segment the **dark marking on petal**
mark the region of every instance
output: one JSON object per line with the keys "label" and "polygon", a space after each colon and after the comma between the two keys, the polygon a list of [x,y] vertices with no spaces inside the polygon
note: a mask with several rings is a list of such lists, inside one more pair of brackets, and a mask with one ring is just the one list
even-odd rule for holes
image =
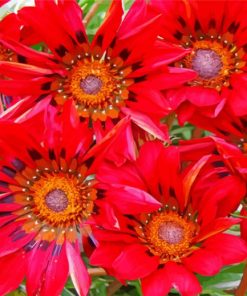
{"label": "dark marking on petal", "polygon": [[216,155],[220,155],[220,154],[216,148],[212,151],[212,154]]}
{"label": "dark marking on petal", "polygon": [[16,172],[15,170],[7,166],[3,166],[2,169],[3,173],[4,173],[8,176],[12,178],[15,176]]}
{"label": "dark marking on petal", "polygon": [[176,197],[176,195],[175,191],[173,187],[170,187],[169,189],[169,193],[171,197]]}
{"label": "dark marking on petal", "polygon": [[86,43],[87,42],[85,36],[82,31],[77,31],[76,34],[77,41],[80,43]]}
{"label": "dark marking on petal", "polygon": [[59,47],[55,49],[55,51],[61,58],[65,56],[68,51],[67,50],[63,45],[60,45]]}
{"label": "dark marking on petal", "polygon": [[133,71],[137,70],[142,67],[142,62],[140,61],[138,62],[137,62],[133,64],[132,65],[131,67]]}
{"label": "dark marking on petal", "polygon": [[220,178],[223,178],[230,175],[230,173],[228,172],[219,172],[218,175]]}
{"label": "dark marking on petal", "polygon": [[50,245],[50,242],[45,240],[41,241],[39,245],[39,249],[43,250],[41,251],[46,251]]}
{"label": "dark marking on petal", "polygon": [[136,83],[141,82],[146,80],[146,75],[143,75],[143,76],[135,78],[134,79]]}
{"label": "dark marking on petal", "polygon": [[104,198],[105,196],[105,192],[107,192],[103,189],[97,189],[97,198],[100,199]]}
{"label": "dark marking on petal", "polygon": [[247,52],[247,44],[244,44],[242,47],[245,52]]}
{"label": "dark marking on petal", "polygon": [[55,99],[53,97],[50,102],[50,105],[54,107],[58,106],[57,105],[57,103]]}
{"label": "dark marking on petal", "polygon": [[145,252],[149,257],[153,257],[154,256],[151,252],[150,250],[146,250]]}
{"label": "dark marking on petal", "polygon": [[163,191],[162,187],[160,183],[158,183],[158,188],[160,195],[163,195]]}
{"label": "dark marking on petal", "polygon": [[23,249],[27,252],[31,251],[35,246],[38,242],[34,239],[32,239],[29,243],[24,246]]}
{"label": "dark marking on petal", "polygon": [[90,168],[92,164],[94,161],[94,157],[93,156],[91,157],[85,161],[85,163],[88,169],[89,168]]}
{"label": "dark marking on petal", "polygon": [[17,55],[17,58],[18,62],[23,63],[27,63],[27,61],[26,57],[25,57],[21,55]]}
{"label": "dark marking on petal", "polygon": [[109,47],[112,48],[115,46],[116,41],[116,37],[115,36],[111,43]]}
{"label": "dark marking on petal", "polygon": [[123,61],[127,60],[127,59],[129,56],[131,52],[126,48],[122,50],[119,54],[119,55],[122,59]]}
{"label": "dark marking on petal", "polygon": [[87,239],[88,242],[91,247],[95,248],[96,246],[91,238],[88,236]]}
{"label": "dark marking on petal", "polygon": [[65,148],[62,148],[60,152],[60,157],[64,158],[65,160],[66,156],[66,152]]}
{"label": "dark marking on petal", "polygon": [[228,28],[228,30],[231,34],[235,34],[237,31],[239,27],[240,23],[236,23],[233,21]]}
{"label": "dark marking on petal", "polygon": [[51,86],[52,82],[48,81],[50,82],[47,82],[43,84],[42,83],[41,89],[44,90],[50,90],[51,88]]}
{"label": "dark marking on petal", "polygon": [[183,36],[183,34],[179,31],[177,30],[173,35],[176,39],[181,40]]}
{"label": "dark marking on petal", "polygon": [[216,27],[216,23],[215,19],[211,18],[213,19],[210,19],[209,26],[209,28],[215,28]]}
{"label": "dark marking on petal", "polygon": [[241,132],[242,129],[241,128],[236,122],[231,122],[232,126],[236,129]]}
{"label": "dark marking on petal", "polygon": [[16,158],[12,160],[12,164],[15,168],[17,171],[21,171],[25,169],[25,165],[24,162],[17,158]]}
{"label": "dark marking on petal", "polygon": [[133,225],[129,224],[127,224],[127,228],[132,231],[135,231],[135,229]]}
{"label": "dark marking on petal", "polygon": [[96,44],[100,47],[102,47],[103,41],[103,36],[101,35],[99,35],[96,40]]}
{"label": "dark marking on petal", "polygon": [[14,240],[14,242],[26,236],[26,232],[23,230],[21,229],[19,229],[15,231],[10,235],[12,239],[13,242]]}
{"label": "dark marking on petal", "polygon": [[201,26],[198,20],[196,19],[194,26],[194,30],[197,31],[201,30]]}
{"label": "dark marking on petal", "polygon": [[62,245],[59,245],[55,244],[55,245],[52,252],[52,256],[59,256],[61,252],[62,248]]}
{"label": "dark marking on petal", "polygon": [[55,160],[56,158],[55,153],[53,149],[49,149],[48,154],[49,154],[49,158],[52,160]]}
{"label": "dark marking on petal", "polygon": [[12,195],[8,195],[10,196],[7,196],[3,198],[0,199],[0,203],[3,204],[10,204],[14,202],[14,196]]}
{"label": "dark marking on petal", "polygon": [[42,159],[42,155],[35,149],[34,148],[30,150],[28,148],[28,152],[30,156],[33,160],[37,160]]}
{"label": "dark marking on petal", "polygon": [[181,17],[183,16],[179,16],[178,19],[179,24],[180,23],[182,27],[186,27],[186,21]]}
{"label": "dark marking on petal", "polygon": [[158,267],[158,269],[162,269],[164,266],[164,264],[159,264]]}
{"label": "dark marking on petal", "polygon": [[217,128],[217,130],[221,133],[226,136],[229,136],[230,134],[230,133],[224,130]]}
{"label": "dark marking on petal", "polygon": [[216,161],[212,162],[213,167],[224,167],[225,165],[223,161]]}
{"label": "dark marking on petal", "polygon": [[0,180],[0,185],[1,187],[8,188],[8,184],[9,185],[7,182]]}
{"label": "dark marking on petal", "polygon": [[94,203],[93,209],[93,213],[98,214],[100,213],[100,210],[99,206],[98,206],[95,204]]}
{"label": "dark marking on petal", "polygon": [[80,122],[82,122],[82,123],[86,121],[86,118],[85,118],[81,116],[79,118]]}
{"label": "dark marking on petal", "polygon": [[41,101],[42,100],[47,97],[47,94],[43,94],[39,96],[35,101],[36,103]]}

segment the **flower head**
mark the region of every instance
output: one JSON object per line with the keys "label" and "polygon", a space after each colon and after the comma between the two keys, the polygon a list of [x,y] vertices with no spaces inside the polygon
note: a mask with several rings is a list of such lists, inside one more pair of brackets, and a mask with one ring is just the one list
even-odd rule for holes
{"label": "flower head", "polygon": [[[200,173],[210,156],[204,157],[183,171],[181,165],[177,147],[163,147],[161,143],[154,142],[143,144],[139,157],[135,163],[127,163],[120,168],[108,163],[102,167],[97,175],[99,183],[96,188],[101,189],[101,193],[112,205],[117,204],[116,216],[117,222],[114,227],[96,227],[93,231],[99,245],[91,256],[91,263],[101,265],[120,280],[131,280],[140,278],[144,295],[166,295],[172,287],[178,289],[181,295],[197,295],[201,290],[199,283],[195,276],[194,272],[204,275],[215,275],[224,265],[239,262],[247,257],[247,249],[245,244],[241,239],[223,232],[241,220],[227,217],[232,207],[225,205],[224,215],[219,215],[221,205],[231,190],[227,187],[222,194],[222,188],[217,186],[214,195],[212,190],[197,191],[197,185],[201,178]],[[148,196],[159,203],[157,207],[144,212],[141,207],[127,206],[127,201],[131,201],[136,195],[144,202],[144,197]],[[119,213],[119,199],[125,197],[124,215]]]}
{"label": "flower head", "polygon": [[[93,240],[89,224],[95,223],[94,216],[97,216],[97,209],[104,205],[104,199],[97,204],[98,195],[93,174],[93,167],[100,162],[100,150],[106,156],[105,150],[111,151],[110,146],[113,137],[118,135],[116,128],[104,141],[90,149],[93,143],[93,133],[86,124],[81,122],[73,106],[68,102],[64,107],[62,114],[49,114],[42,120],[34,120],[40,128],[27,130],[27,125],[1,121],[1,136],[0,185],[1,189],[0,200],[1,207],[0,224],[1,229],[0,236],[2,243],[0,249],[0,263],[2,267],[0,274],[0,294],[5,294],[17,287],[26,275],[27,282],[27,292],[31,295],[60,295],[69,274],[79,295],[87,295],[90,283],[90,279],[80,256],[83,250],[82,236],[87,235],[89,240]],[[120,139],[124,139],[124,125],[119,125],[121,132]],[[12,269],[16,270],[15,276],[11,276]],[[124,121],[125,126],[128,121]]]}
{"label": "flower head", "polygon": [[103,23],[98,30],[91,43],[89,43],[81,17],[81,9],[75,1],[50,1],[36,1],[36,7],[25,7],[18,14],[24,23],[32,28],[46,45],[52,54],[46,54],[37,52],[6,38],[4,41],[8,47],[23,55],[26,59],[26,65],[21,65],[14,63],[1,63],[1,68],[8,80],[0,80],[0,90],[6,94],[32,95],[31,100],[41,99],[52,93],[51,104],[60,109],[68,99],[73,101],[82,120],[86,120],[95,129],[97,138],[100,138],[116,124],[127,113],[137,125],[159,138],[166,139],[167,135],[160,125],[160,119],[168,113],[168,107],[160,93],[160,89],[172,87],[179,85],[195,76],[194,72],[189,70],[169,71],[166,65],[176,59],[185,55],[187,51],[181,48],[163,45],[156,46],[157,30],[160,24],[160,16],[156,13],[143,1],[136,1],[122,22],[123,11],[121,1],[114,0]]}
{"label": "flower head", "polygon": [[246,46],[245,42],[246,38],[246,20],[245,16],[247,7],[246,2],[210,1],[191,0],[187,1],[167,1],[163,2],[153,0],[151,5],[164,14],[162,28],[160,32],[165,41],[169,41],[182,46],[191,50],[191,52],[174,65],[192,69],[198,74],[196,78],[186,83],[183,87],[168,94],[174,108],[181,104],[185,107],[179,113],[182,117],[184,111],[186,116],[201,109],[210,117],[217,116],[220,110],[225,104],[232,109],[235,115],[241,115],[246,114],[247,106],[244,102],[246,83]]}

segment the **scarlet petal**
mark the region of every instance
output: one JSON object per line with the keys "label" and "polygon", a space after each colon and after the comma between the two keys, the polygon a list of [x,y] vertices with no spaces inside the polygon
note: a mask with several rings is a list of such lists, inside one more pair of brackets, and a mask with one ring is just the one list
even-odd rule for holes
{"label": "scarlet petal", "polygon": [[72,246],[70,242],[66,242],[66,251],[69,265],[69,269],[70,275],[74,285],[77,292],[80,296],[84,296],[88,295],[90,284],[91,281],[87,271],[87,269],[82,260],[78,251],[77,252],[73,246]]}
{"label": "scarlet petal", "polygon": [[214,275],[219,272],[223,264],[221,258],[212,252],[208,251],[204,249],[199,249],[201,250],[196,251],[190,256],[186,258],[183,259],[183,262],[187,268],[194,272],[201,274],[201,275],[210,276]]}
{"label": "scarlet petal", "polygon": [[170,275],[170,279],[172,282],[173,287],[177,289],[183,296],[196,296],[200,293],[202,289],[195,275],[189,271],[183,266],[179,264],[177,264],[173,262],[168,262],[166,266],[167,270],[167,271]]}
{"label": "scarlet petal", "polygon": [[56,296],[61,295],[61,293],[66,283],[68,276],[69,271],[68,262],[66,255],[65,245],[55,245],[48,261],[46,270],[45,275],[44,286],[42,287],[41,296],[51,295]]}
{"label": "scarlet petal", "polygon": [[244,241],[240,238],[234,235],[226,234],[222,234],[222,233],[214,236],[206,240],[204,244],[203,245],[206,249],[214,253],[218,256],[220,256],[223,262],[223,264],[231,264],[238,263],[242,261],[247,258],[247,245],[245,241]]}
{"label": "scarlet petal", "polygon": [[127,246],[115,260],[112,266],[120,278],[131,280],[133,280],[144,277],[153,272],[157,267],[159,263],[159,258],[148,254],[148,250],[145,246],[138,244],[133,244],[132,246]]}
{"label": "scarlet petal", "polygon": [[172,283],[170,279],[170,275],[167,269],[166,268],[162,268],[158,270],[157,270],[150,275],[141,280],[141,284],[143,293],[144,296],[154,296],[152,295],[158,296],[162,296],[167,295],[172,287]]}
{"label": "scarlet petal", "polygon": [[161,205],[156,199],[146,192],[133,187],[125,186],[120,186],[116,185],[110,189],[106,194],[107,201],[111,202],[117,207],[120,212],[128,214],[135,214],[147,212],[151,212],[155,210],[158,210]]}
{"label": "scarlet petal", "polygon": [[[116,243],[112,244],[113,243],[108,244],[108,242],[100,244],[100,245],[92,254],[90,258],[90,264],[98,266],[102,266],[105,268],[111,268],[113,261],[118,257],[121,252],[123,248],[123,244]],[[109,234],[109,238],[111,235],[112,234]]]}
{"label": "scarlet petal", "polygon": [[10,291],[14,290],[19,286],[23,279],[26,271],[27,263],[27,259],[25,253],[23,255],[23,250],[19,251],[11,254],[0,258],[0,267],[1,265],[0,274],[0,295],[5,295],[9,293]]}

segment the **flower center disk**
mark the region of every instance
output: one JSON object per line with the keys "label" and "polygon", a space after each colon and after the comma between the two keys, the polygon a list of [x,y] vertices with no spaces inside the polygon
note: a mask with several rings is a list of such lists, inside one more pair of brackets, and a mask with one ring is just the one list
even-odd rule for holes
{"label": "flower center disk", "polygon": [[68,200],[67,196],[63,190],[57,189],[55,189],[51,191],[45,196],[45,202],[48,208],[54,211],[55,212],[60,212],[66,209],[68,205]]}
{"label": "flower center disk", "polygon": [[102,82],[101,79],[96,76],[92,75],[88,75],[86,78],[81,80],[80,85],[81,88],[86,94],[95,95],[100,91],[102,86]]}
{"label": "flower center disk", "polygon": [[200,77],[206,79],[210,79],[216,77],[219,73],[222,68],[223,64],[221,60],[221,57],[214,51],[210,49],[198,49],[192,59],[192,69],[193,69],[197,72]]}
{"label": "flower center disk", "polygon": [[146,225],[143,230],[144,239],[150,250],[153,254],[160,257],[160,262],[164,263],[170,260],[174,261],[179,262],[181,257],[185,256],[188,252],[193,238],[195,234],[196,229],[196,225],[182,216],[175,212],[170,212],[163,211],[152,214]]}

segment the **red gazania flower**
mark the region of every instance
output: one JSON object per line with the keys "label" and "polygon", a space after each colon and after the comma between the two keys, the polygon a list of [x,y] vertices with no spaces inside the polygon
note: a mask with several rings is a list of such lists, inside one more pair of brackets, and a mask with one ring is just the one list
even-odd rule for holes
{"label": "red gazania flower", "polygon": [[[103,197],[114,205],[119,203],[120,196],[125,203],[122,207],[123,215],[115,211],[116,217],[114,227],[108,228],[101,227],[92,230],[99,244],[91,257],[90,263],[102,266],[121,281],[128,280],[141,279],[142,289],[145,296],[151,295],[162,296],[168,294],[171,288],[175,288],[183,295],[187,296],[198,295],[202,289],[193,272],[209,276],[215,275],[225,265],[240,262],[247,257],[247,246],[240,238],[223,232],[241,220],[217,215],[221,203],[215,203],[213,207],[210,201],[218,194],[227,196],[229,190],[216,187],[214,197],[209,195],[201,201],[201,196],[197,196],[195,183],[199,176],[200,171],[206,163],[209,156],[202,158],[185,172],[181,171],[178,149],[174,147],[165,148],[161,143],[150,142],[143,145],[138,160],[134,163],[129,162],[119,168],[109,162],[102,166],[97,176],[100,182],[97,187]],[[159,203],[155,211],[150,209],[149,213],[143,213],[141,205],[137,207],[127,206],[127,201],[135,200],[135,196],[151,197]]]}
{"label": "red gazania flower", "polygon": [[[103,23],[97,32],[91,44],[88,41],[83,23],[81,9],[75,1],[46,1],[36,0],[36,7],[26,7],[19,12],[20,18],[36,32],[54,55],[37,52],[8,39],[1,41],[7,46],[26,58],[27,63],[23,65],[16,63],[1,62],[1,71],[9,79],[0,81],[0,91],[9,95],[15,94],[32,96],[31,100],[35,105],[35,100],[44,98],[51,93],[53,97],[51,104],[61,108],[66,100],[73,100],[81,118],[89,122],[95,129],[97,138],[101,138],[124,114],[129,114],[135,123],[156,136],[163,139],[168,137],[165,131],[160,130],[159,120],[169,112],[159,91],[171,87],[177,86],[195,77],[194,71],[173,68],[169,71],[165,65],[185,55],[187,51],[181,48],[161,43],[155,46],[158,28],[160,24],[160,16],[154,13],[145,1],[136,1],[122,23],[123,10],[121,1],[114,0]],[[33,63],[28,63],[31,57]]]}
{"label": "red gazania flower", "polygon": [[[120,142],[115,139],[124,139],[124,124],[126,127],[129,121],[120,122],[108,137],[100,144],[96,145],[90,150],[93,140],[93,133],[85,123],[81,123],[71,102],[67,102],[61,115],[47,116],[44,121],[36,121],[34,124],[43,126],[43,131],[32,129],[31,133],[26,130],[24,125],[1,121],[0,151],[1,155],[0,166],[0,237],[1,241],[0,252],[0,294],[4,295],[18,286],[25,277],[28,295],[60,295],[69,274],[79,295],[87,295],[90,283],[86,268],[81,259],[80,254],[83,250],[82,243],[82,235],[87,234],[89,240],[93,240],[88,223],[95,223],[94,216],[97,216],[97,210],[104,206],[104,200],[97,201],[98,192],[94,186],[93,167],[100,164],[100,150],[106,155],[105,151],[110,152],[109,145],[113,139],[114,144],[120,146]],[[122,153],[126,151],[122,140],[121,145]],[[110,219],[106,212],[105,220]]]}
{"label": "red gazania flower", "polygon": [[195,79],[187,83],[180,89],[167,94],[169,100],[171,100],[174,108],[183,103],[183,111],[188,112],[196,112],[200,108],[209,113],[208,116],[216,116],[225,103],[237,115],[242,115],[247,113],[246,95],[247,83],[246,65],[247,57],[247,46],[246,41],[247,33],[246,29],[247,23],[246,17],[247,7],[247,3],[244,1],[231,2],[226,0],[218,1],[202,1],[198,0],[174,1],[160,1],[152,0],[152,6],[158,8],[163,14],[163,25],[160,33],[165,40],[172,42],[186,48],[191,49],[191,52],[179,61],[176,65],[182,67],[193,69],[198,74]]}

